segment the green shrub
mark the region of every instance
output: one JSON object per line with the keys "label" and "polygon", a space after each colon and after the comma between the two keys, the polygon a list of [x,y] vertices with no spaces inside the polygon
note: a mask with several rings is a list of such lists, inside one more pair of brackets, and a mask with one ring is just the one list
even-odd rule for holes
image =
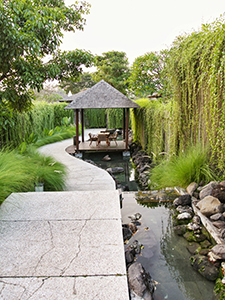
{"label": "green shrub", "polygon": [[63,190],[65,183],[65,179],[66,169],[64,165],[55,161],[53,157],[42,155],[38,152],[32,147],[28,146],[22,155],[16,150],[10,151],[8,150],[0,152],[0,203],[2,203],[8,195],[14,192],[21,192],[34,191],[34,184],[38,182],[44,182],[44,189],[47,191],[56,191]]}
{"label": "green shrub", "polygon": [[173,156],[167,160],[163,160],[159,165],[152,169],[150,178],[151,182],[151,188],[155,188],[159,189],[167,187],[171,187],[178,186],[185,188],[192,182],[198,183],[203,180],[207,182],[215,179],[215,175],[209,165],[209,154],[207,149],[202,149],[201,146],[196,146],[190,148],[187,152],[181,153],[177,156]]}

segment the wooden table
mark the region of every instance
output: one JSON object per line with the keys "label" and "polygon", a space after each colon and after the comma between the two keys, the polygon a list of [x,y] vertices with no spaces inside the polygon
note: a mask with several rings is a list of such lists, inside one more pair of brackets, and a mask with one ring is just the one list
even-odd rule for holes
{"label": "wooden table", "polygon": [[108,138],[110,134],[109,132],[101,133],[103,132],[99,133],[98,134],[97,147],[99,145],[101,141],[105,141],[106,142],[108,146],[110,146],[110,142]]}

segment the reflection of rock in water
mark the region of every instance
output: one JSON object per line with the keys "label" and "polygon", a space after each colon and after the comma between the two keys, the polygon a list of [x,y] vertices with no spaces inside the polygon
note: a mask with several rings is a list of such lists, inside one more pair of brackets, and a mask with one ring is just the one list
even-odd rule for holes
{"label": "reflection of rock in water", "polygon": [[156,251],[157,245],[157,241],[154,233],[151,229],[145,230],[145,228],[142,224],[142,226],[140,226],[138,231],[135,234],[129,241],[129,243],[133,243],[135,239],[136,240],[141,241],[141,243],[143,246],[142,250],[141,251],[141,256],[149,259],[150,258],[153,256],[155,251]]}

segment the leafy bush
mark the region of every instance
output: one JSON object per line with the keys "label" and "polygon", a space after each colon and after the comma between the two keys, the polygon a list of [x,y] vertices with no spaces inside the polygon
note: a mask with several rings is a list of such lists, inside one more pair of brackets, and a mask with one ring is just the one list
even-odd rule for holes
{"label": "leafy bush", "polygon": [[198,183],[202,180],[208,182],[208,181],[216,179],[216,177],[213,172],[209,165],[209,155],[208,151],[203,149],[199,145],[189,149],[186,153],[181,153],[177,156],[174,156],[167,160],[163,160],[159,165],[152,169],[150,178],[151,182],[150,187],[159,189],[167,187],[171,187],[178,186],[185,188],[192,182]]}

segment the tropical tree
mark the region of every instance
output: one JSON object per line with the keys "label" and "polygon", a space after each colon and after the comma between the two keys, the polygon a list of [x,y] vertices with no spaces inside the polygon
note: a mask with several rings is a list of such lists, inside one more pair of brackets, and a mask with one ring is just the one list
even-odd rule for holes
{"label": "tropical tree", "polygon": [[163,68],[166,55],[166,51],[164,51],[159,53],[155,52],[150,52],[136,58],[131,68],[131,75],[129,79],[129,90],[132,95],[139,97],[144,97],[152,94],[156,92],[161,93],[164,87],[165,79],[163,75]]}
{"label": "tropical tree", "polygon": [[124,94],[127,94],[128,83],[127,81],[130,75],[130,72],[128,60],[126,56],[126,53],[117,51],[108,51],[110,52],[103,53],[102,56],[96,56],[95,59],[95,66],[97,67],[97,71],[93,74],[93,79],[97,82],[103,79],[108,83],[110,84]]}
{"label": "tropical tree", "polygon": [[[89,12],[89,5],[84,1],[79,4],[76,0],[74,5],[67,7],[63,0],[0,0],[0,101],[0,105],[6,109],[15,110],[20,112],[28,109],[31,105],[33,97],[33,89],[39,90],[43,88],[43,84],[45,80],[56,79],[60,81],[65,78],[76,77],[82,72],[82,65],[90,66],[93,60],[93,56],[88,51],[76,50],[69,52],[62,52],[57,50],[63,36],[62,30],[67,31],[83,30],[85,20],[83,16]],[[48,54],[51,58],[47,63],[44,59]]]}
{"label": "tropical tree", "polygon": [[76,80],[72,79],[63,80],[60,84],[60,87],[66,91],[67,95],[70,90],[72,94],[74,94],[80,92],[80,91],[91,87],[96,83],[92,78],[92,74],[89,73],[89,72],[85,72],[81,74],[80,75]]}

